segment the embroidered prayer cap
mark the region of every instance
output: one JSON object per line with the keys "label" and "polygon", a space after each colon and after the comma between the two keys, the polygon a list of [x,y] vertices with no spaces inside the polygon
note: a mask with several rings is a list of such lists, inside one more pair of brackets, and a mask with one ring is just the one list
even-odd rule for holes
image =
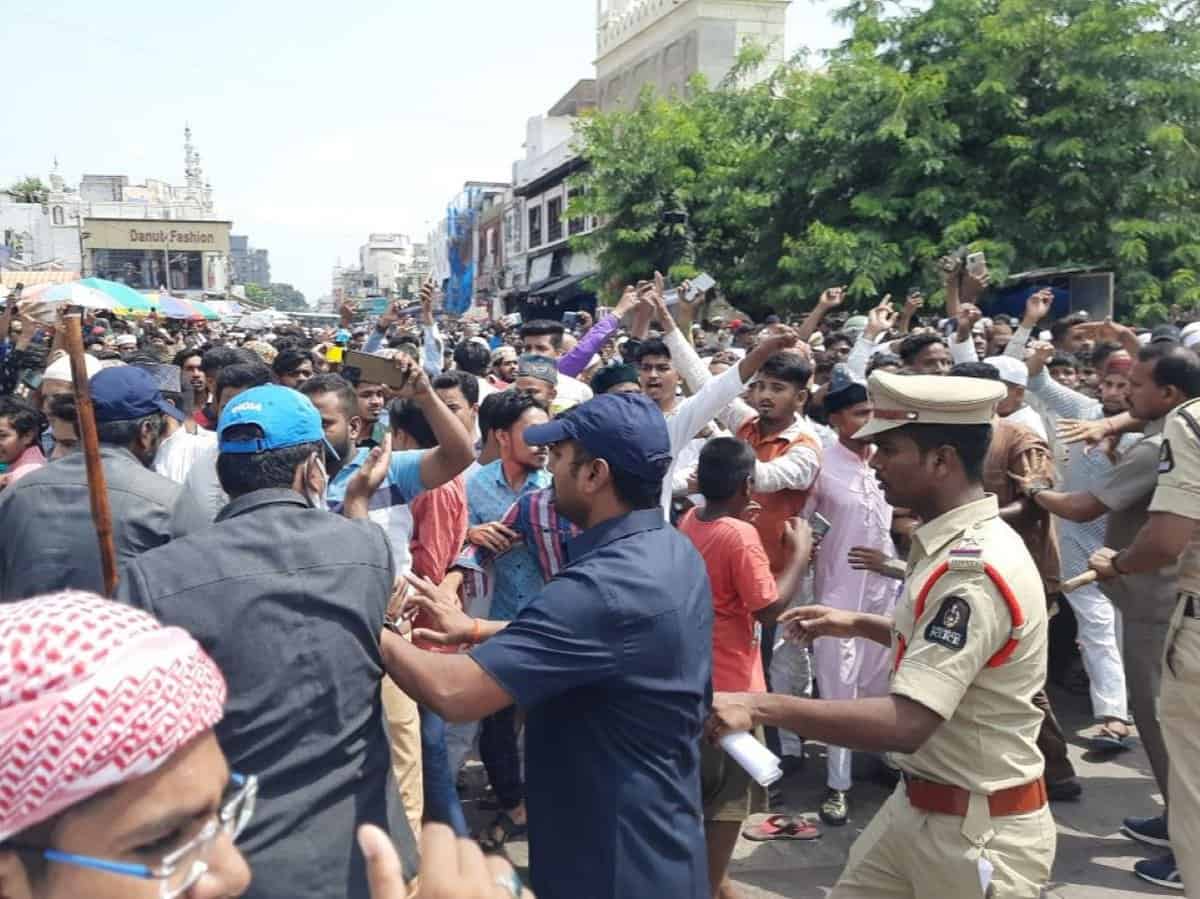
{"label": "embroidered prayer cap", "polygon": [[177,751],[220,721],[226,696],[226,683],[213,661],[190,635],[178,627],[164,627],[148,614],[89,593],[69,591],[0,606],[0,843],[111,787],[155,772]]}
{"label": "embroidered prayer cap", "polygon": [[877,371],[870,378],[869,389],[873,405],[872,417],[868,423],[854,435],[858,440],[889,430],[912,424],[971,425],[991,423],[997,403],[1008,394],[1003,382],[970,378],[924,375],[903,375]]}

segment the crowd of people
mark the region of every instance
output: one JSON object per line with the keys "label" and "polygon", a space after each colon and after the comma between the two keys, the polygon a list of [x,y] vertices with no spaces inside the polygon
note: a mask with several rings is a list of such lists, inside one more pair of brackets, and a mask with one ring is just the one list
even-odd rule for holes
{"label": "crowd of people", "polygon": [[[1051,805],[1084,792],[1045,689],[1050,679],[1087,694],[1095,721],[1086,739],[1097,752],[1123,753],[1140,737],[1164,803],[1130,810],[1122,832],[1164,853],[1136,864],[1138,876],[1167,888],[1199,890],[1200,756],[1200,321],[1143,329],[1052,311],[1062,292],[1031,288],[1021,320],[987,316],[988,276],[952,257],[944,267],[945,314],[928,316],[920,291],[847,317],[844,290],[830,287],[803,318],[703,318],[687,284],[669,294],[660,275],[626,288],[613,308],[560,321],[469,321],[435,316],[432,283],[413,317],[396,304],[374,319],[347,304],[335,329],[278,324],[269,333],[83,311],[88,404],[78,406],[63,311],[28,308],[13,294],[0,314],[0,895],[393,899],[419,897],[738,897],[727,873],[737,839],[806,841],[855,818],[853,753],[896,789],[859,838],[832,896],[1039,896],[1051,873],[1056,841]],[[828,747],[819,821],[782,812],[777,784],[763,788],[722,746],[724,736],[752,732],[791,772],[804,764],[810,740]],[[459,793],[461,770],[472,751],[483,761],[493,817],[472,834]],[[93,418],[109,526],[94,519],[86,434]],[[529,835],[529,888],[501,855],[507,841]],[[103,562],[109,540],[118,576],[110,597]]]}

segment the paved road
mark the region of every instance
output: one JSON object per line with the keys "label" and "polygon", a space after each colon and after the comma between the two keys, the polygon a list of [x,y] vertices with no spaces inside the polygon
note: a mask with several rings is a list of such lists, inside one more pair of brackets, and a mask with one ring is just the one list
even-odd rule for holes
{"label": "paved road", "polygon": [[[1070,751],[1085,788],[1081,801],[1053,805],[1059,833],[1057,858],[1049,896],[1053,899],[1111,899],[1160,895],[1179,895],[1142,882],[1131,874],[1133,862],[1159,852],[1124,838],[1118,832],[1124,815],[1154,813],[1162,806],[1141,747],[1114,757],[1092,759],[1077,739]],[[885,787],[863,782],[852,793],[852,820],[845,828],[822,828],[823,838],[810,842],[739,843],[731,870],[734,881],[742,887],[743,899],[823,899],[843,867],[851,843],[889,792]],[[810,746],[807,767],[783,780],[787,812],[815,815],[824,791],[824,753],[820,746]],[[1089,728],[1087,699],[1054,692],[1055,709],[1068,736]],[[527,865],[527,846],[516,839],[508,847],[509,858],[519,866]],[[468,807],[473,826],[486,820],[470,801]],[[482,782],[482,770],[476,767],[468,773],[476,789]]]}

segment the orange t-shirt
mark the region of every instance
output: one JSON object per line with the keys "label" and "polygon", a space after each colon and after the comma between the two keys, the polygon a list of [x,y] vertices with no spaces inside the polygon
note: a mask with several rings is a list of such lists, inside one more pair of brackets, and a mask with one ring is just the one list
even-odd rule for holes
{"label": "orange t-shirt", "polygon": [[705,522],[691,509],[679,524],[679,530],[691,540],[705,561],[711,585],[714,611],[713,630],[713,689],[724,692],[765,692],[766,687],[760,650],[760,629],[754,613],[772,604],[779,597],[766,552],[754,525],[728,516]]}

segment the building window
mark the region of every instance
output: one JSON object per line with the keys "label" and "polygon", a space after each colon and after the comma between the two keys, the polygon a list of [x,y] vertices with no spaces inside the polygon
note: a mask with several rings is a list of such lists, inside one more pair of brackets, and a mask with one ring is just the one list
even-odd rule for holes
{"label": "building window", "polygon": [[52,220],[54,225],[64,225],[64,217],[63,208],[60,206],[54,206],[52,212]]}
{"label": "building window", "polygon": [[170,252],[169,257],[160,250],[151,251],[135,250],[95,250],[93,254],[95,276],[105,279],[120,282],[137,289],[154,290],[164,287],[173,290],[203,290],[203,265],[201,252]]}
{"label": "building window", "polygon": [[553,242],[563,239],[563,202],[561,197],[556,197],[549,200],[547,207],[547,229],[549,242]]}
{"label": "building window", "polygon": [[542,228],[541,215],[542,209],[540,205],[538,206],[531,206],[528,211],[529,227],[529,247],[532,248],[542,245]]}
{"label": "building window", "polygon": [[[568,234],[572,236],[583,233],[586,229],[586,216],[572,217],[568,222]],[[582,194],[584,191],[568,189],[567,194],[567,202],[569,207],[572,199]]]}

